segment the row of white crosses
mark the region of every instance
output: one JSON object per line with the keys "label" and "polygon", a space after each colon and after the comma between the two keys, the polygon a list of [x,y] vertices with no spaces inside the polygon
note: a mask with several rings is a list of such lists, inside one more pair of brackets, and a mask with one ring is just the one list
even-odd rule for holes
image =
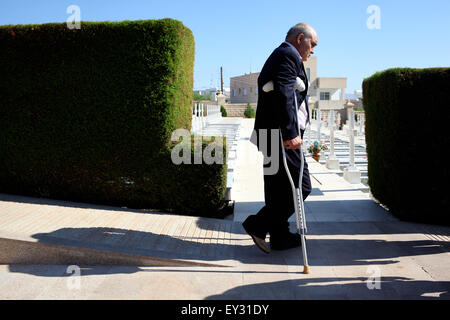
{"label": "row of white crosses", "polygon": [[349,148],[350,146],[349,154],[350,158],[348,167],[344,169],[344,178],[348,181],[353,184],[357,184],[361,183],[361,173],[359,169],[355,165],[355,152],[354,129],[354,124],[355,120],[354,113],[354,109],[351,107],[347,109],[348,117],[350,121],[349,140]]}
{"label": "row of white crosses", "polygon": [[330,152],[329,157],[327,160],[327,165],[326,163],[327,168],[331,169],[332,170],[339,170],[339,160],[336,156],[334,152],[334,117],[335,109],[334,111],[333,109],[329,111],[330,125],[329,127],[330,131]]}
{"label": "row of white crosses", "polygon": [[[361,183],[361,175],[360,171],[355,164],[355,140],[354,136],[355,130],[355,116],[353,108],[349,107],[347,109],[349,129],[348,131],[349,135],[349,165],[344,170],[343,175],[346,180],[353,184],[357,184]],[[340,125],[340,114],[334,109],[330,109],[328,115],[328,126],[330,133],[330,149],[329,156],[326,163],[326,167],[331,170],[340,170],[339,160],[335,154],[335,117]],[[317,136],[319,142],[321,139],[321,110],[316,108],[316,114]],[[359,132],[362,133],[363,131],[364,114],[358,114],[358,120]],[[309,134],[309,142],[312,143],[312,134],[310,129]]]}

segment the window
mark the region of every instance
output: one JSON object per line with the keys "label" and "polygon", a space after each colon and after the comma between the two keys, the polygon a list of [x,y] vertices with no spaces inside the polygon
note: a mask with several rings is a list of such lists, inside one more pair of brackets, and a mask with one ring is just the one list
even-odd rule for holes
{"label": "window", "polygon": [[236,89],[233,89],[233,95],[235,98],[236,94]]}
{"label": "window", "polygon": [[248,89],[244,88],[243,93],[244,96],[247,96],[247,90]]}
{"label": "window", "polygon": [[320,100],[330,100],[330,93],[328,92],[320,92]]}
{"label": "window", "polygon": [[241,95],[241,88],[239,88],[239,95]]}
{"label": "window", "polygon": [[306,73],[308,81],[310,81],[310,68],[306,68]]}

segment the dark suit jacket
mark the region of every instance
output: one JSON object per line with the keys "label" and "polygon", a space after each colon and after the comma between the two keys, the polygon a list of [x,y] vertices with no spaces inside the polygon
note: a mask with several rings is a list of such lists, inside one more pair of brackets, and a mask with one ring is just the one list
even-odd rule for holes
{"label": "dark suit jacket", "polygon": [[[298,132],[297,115],[294,98],[294,87],[297,76],[304,81],[306,88],[303,92],[296,91],[298,106],[300,106],[304,100],[309,118],[309,110],[307,98],[308,86],[308,81],[303,63],[299,57],[288,44],[282,43],[278,48],[274,50],[264,65],[258,79],[258,99],[254,129],[255,129],[252,140],[258,147],[260,151],[262,142],[259,133],[258,129],[276,129],[281,128],[282,137],[284,141],[303,135],[303,133]],[[300,150],[286,150],[288,162],[300,168]],[[272,80],[274,83],[274,90],[266,93],[261,89],[265,84]]]}

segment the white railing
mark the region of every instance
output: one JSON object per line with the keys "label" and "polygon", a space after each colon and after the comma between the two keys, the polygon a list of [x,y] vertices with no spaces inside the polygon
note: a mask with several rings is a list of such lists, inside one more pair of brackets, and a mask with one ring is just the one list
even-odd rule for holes
{"label": "white railing", "polygon": [[203,103],[195,102],[193,108],[192,124],[191,129],[191,133],[194,134],[201,134],[203,130],[206,125],[206,121],[204,116],[204,112],[205,108]]}
{"label": "white railing", "polygon": [[191,133],[201,135],[203,131],[207,125],[221,119],[222,115],[220,108],[220,106],[216,105],[207,105],[203,103],[199,102],[194,102],[193,109],[192,126]]}

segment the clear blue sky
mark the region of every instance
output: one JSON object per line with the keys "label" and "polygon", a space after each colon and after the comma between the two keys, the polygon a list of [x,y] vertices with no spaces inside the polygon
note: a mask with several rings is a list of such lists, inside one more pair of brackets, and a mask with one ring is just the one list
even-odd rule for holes
{"label": "clear blue sky", "polygon": [[[414,67],[418,68],[450,66],[450,0],[340,0],[282,1],[266,0],[230,0],[226,1],[180,0],[107,0],[0,0],[0,25],[57,22],[65,22],[69,16],[65,11],[72,3],[81,7],[81,21],[112,21],[169,18],[180,20],[193,31],[196,44],[194,83],[196,89],[219,85],[219,74],[220,66],[224,67],[224,83],[228,86],[230,77],[260,70],[268,56],[283,41],[288,28],[302,20],[316,27],[319,37],[319,44],[316,50],[318,61],[318,77],[348,77],[347,94],[361,88],[362,79],[376,72],[392,67]],[[365,23],[371,15],[365,12],[370,5],[377,5],[381,11],[381,30],[369,30]]]}

